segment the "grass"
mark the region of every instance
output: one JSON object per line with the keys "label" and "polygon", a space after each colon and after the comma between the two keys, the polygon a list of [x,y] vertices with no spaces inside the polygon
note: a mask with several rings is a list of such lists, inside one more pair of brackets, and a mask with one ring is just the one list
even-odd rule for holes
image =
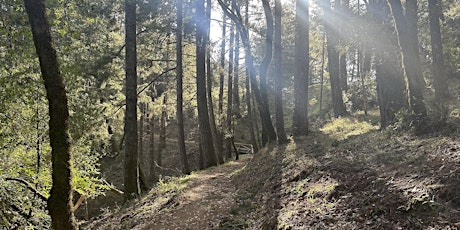
{"label": "grass", "polygon": [[187,183],[191,178],[197,174],[194,174],[190,175],[181,177],[166,179],[167,180],[161,179],[160,179],[155,190],[156,193],[163,194],[173,192],[177,192],[181,191],[187,187]]}
{"label": "grass", "polygon": [[355,136],[367,133],[371,131],[377,130],[379,127],[370,123],[369,122],[347,117],[338,118],[327,124],[319,130],[326,134],[330,137],[336,140],[345,140],[352,136]]}

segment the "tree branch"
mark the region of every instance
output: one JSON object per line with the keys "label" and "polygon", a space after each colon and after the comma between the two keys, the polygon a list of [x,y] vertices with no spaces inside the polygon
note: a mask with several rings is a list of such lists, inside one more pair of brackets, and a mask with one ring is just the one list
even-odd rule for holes
{"label": "tree branch", "polygon": [[33,192],[33,193],[39,197],[42,201],[47,202],[48,198],[37,190],[38,189],[35,189],[33,185],[27,181],[21,178],[5,178],[6,181],[15,181],[20,183],[26,186],[26,188]]}

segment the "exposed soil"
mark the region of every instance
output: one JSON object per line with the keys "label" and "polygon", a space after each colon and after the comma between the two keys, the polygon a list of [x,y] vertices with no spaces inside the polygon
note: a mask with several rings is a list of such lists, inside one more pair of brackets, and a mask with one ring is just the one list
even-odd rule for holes
{"label": "exposed soil", "polygon": [[205,229],[216,229],[222,219],[226,219],[233,218],[231,214],[231,207],[235,206],[236,189],[232,182],[232,177],[238,172],[242,170],[252,157],[251,155],[242,155],[238,161],[234,161],[196,173],[187,177],[182,181],[173,183],[183,183],[184,187],[177,188],[163,191],[153,190],[145,197],[140,201],[131,206],[116,213],[109,214],[101,219],[90,224],[87,228],[94,229]]}
{"label": "exposed soil", "polygon": [[423,136],[417,136],[403,132],[387,131],[383,132],[373,129],[360,134],[338,138],[323,132],[316,131],[301,139],[293,140],[288,145],[267,147],[252,157],[245,155],[240,161],[232,162],[195,173],[190,176],[171,180],[172,186],[165,182],[139,200],[118,210],[112,210],[91,223],[87,228],[96,229],[457,229],[460,221],[460,138],[457,131],[446,135],[440,133]]}
{"label": "exposed soil", "polygon": [[[293,142],[284,147],[277,147],[268,154],[257,156],[248,166],[246,172],[239,175],[242,182],[248,177],[261,178],[256,182],[252,182],[243,186],[238,193],[249,195],[240,198],[240,215],[238,219],[245,218],[249,229],[456,229],[460,220],[460,139],[455,136],[432,136],[418,137],[407,134],[390,136],[384,132],[375,131],[340,141],[335,140],[320,132],[313,133],[306,139]],[[261,193],[254,191],[256,186],[267,192]]]}

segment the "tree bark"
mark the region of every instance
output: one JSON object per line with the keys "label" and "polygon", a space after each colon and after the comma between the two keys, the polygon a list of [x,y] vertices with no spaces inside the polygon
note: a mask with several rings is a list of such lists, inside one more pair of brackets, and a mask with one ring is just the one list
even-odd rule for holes
{"label": "tree bark", "polygon": [[391,25],[390,10],[386,0],[371,0],[369,3],[369,9],[368,11],[377,28],[375,29],[376,43],[381,45],[375,45],[375,63],[378,99],[380,114],[380,128],[384,129],[395,122],[395,114],[402,108],[406,107],[405,98],[404,75],[403,77],[402,68],[397,59],[393,58],[399,56],[399,50],[396,36],[392,34],[393,30]]}
{"label": "tree bark", "polygon": [[309,6],[307,0],[296,0],[296,19],[295,52],[295,64],[294,87],[294,103],[293,126],[293,135],[297,137],[308,134],[308,84],[309,62]]}
{"label": "tree bark", "polygon": [[[158,146],[156,164],[157,162],[158,166],[162,167],[162,158],[163,152],[166,146],[166,126],[167,106],[167,97],[168,97],[167,93],[163,93],[163,102],[161,112],[160,122],[159,141]],[[157,170],[160,171],[157,173],[162,174],[161,170]]]}
{"label": "tree bark", "polygon": [[25,0],[25,7],[28,15],[33,37],[34,43],[39,60],[43,80],[44,80],[49,107],[49,137],[50,137],[52,169],[52,186],[47,204],[52,223],[52,228],[57,230],[76,229],[78,228],[73,212],[72,189],[72,163],[71,140],[69,132],[69,119],[68,102],[63,79],[60,73],[54,42],[51,36],[51,29],[46,14],[45,4],[44,1],[30,0]]}
{"label": "tree bark", "polygon": [[[252,96],[250,88],[250,75],[249,71],[245,71],[246,79],[245,78],[246,101],[248,116],[248,124],[250,133],[250,137],[251,143],[253,146],[254,153],[257,153],[259,149],[258,146],[255,133],[254,125],[257,121],[255,119],[253,111],[252,106],[251,100]],[[249,23],[249,0],[245,0],[245,26],[248,27]]]}
{"label": "tree bark", "polygon": [[207,47],[206,54],[206,59],[207,93],[207,101],[209,109],[210,125],[214,143],[214,146],[217,153],[217,160],[219,164],[224,164],[223,153],[223,145],[219,136],[215,119],[214,108],[212,97],[212,86],[213,78],[211,64],[211,54],[210,33],[211,11],[211,0],[206,0],[206,20],[207,25],[206,40]]}
{"label": "tree bark", "polygon": [[[351,21],[349,17],[349,0],[341,0],[340,6],[341,14],[342,15],[341,20],[342,20],[340,29],[341,37],[345,38],[347,37],[349,32],[347,30],[349,27],[348,22],[350,22]],[[347,56],[345,51],[344,53],[340,54],[339,61],[339,67],[341,86],[342,91],[346,92],[348,89],[348,83],[347,62]]]}
{"label": "tree bark", "polygon": [[139,105],[140,115],[140,119],[138,125],[138,148],[139,166],[140,168],[144,168],[144,154],[143,149],[144,151],[143,145],[144,145],[143,141],[144,135],[143,137],[144,131],[145,113],[145,108],[143,103],[140,103]]}
{"label": "tree bark", "polygon": [[183,68],[182,45],[183,16],[183,0],[177,0],[176,4],[177,6],[177,18],[176,41],[176,89],[177,93],[176,98],[176,116],[178,124],[178,138],[179,152],[181,157],[182,165],[182,172],[185,174],[190,174],[190,170],[187,157],[186,151],[185,140],[184,125],[183,102]]}
{"label": "tree bark", "polygon": [[326,36],[324,32],[322,38],[321,64],[320,81],[320,113],[322,113],[323,102],[323,98],[324,80],[324,76],[325,58],[325,54],[326,46],[325,48],[326,42]]}
{"label": "tree bark", "polygon": [[[267,79],[268,69],[273,57],[273,35],[274,31],[272,11],[268,0],[262,0],[263,7],[266,20],[266,26],[265,45],[264,56],[261,63],[259,67],[259,74],[260,88],[263,105],[269,108],[268,96]],[[266,145],[268,141],[267,129],[262,122],[262,145]]]}
{"label": "tree bark", "polygon": [[149,172],[149,176],[150,186],[153,187],[153,185],[157,182],[158,178],[155,172],[156,168],[155,161],[155,140],[154,136],[155,130],[154,132],[155,124],[155,118],[152,111],[152,116],[149,120],[149,145]]}
{"label": "tree bark", "polygon": [[331,92],[333,105],[334,117],[338,117],[348,115],[343,101],[342,94],[340,79],[339,74],[339,54],[337,50],[337,47],[339,43],[337,33],[335,33],[332,25],[333,21],[329,20],[334,17],[331,8],[330,0],[324,0],[323,11],[324,9],[324,19],[327,41],[328,63],[329,74],[330,76]]}
{"label": "tree bark", "polygon": [[205,38],[207,29],[206,26],[206,18],[205,13],[204,0],[198,0],[196,4],[196,71],[197,75],[196,79],[197,91],[197,100],[199,124],[200,136],[200,142],[202,146],[203,154],[207,157],[206,162],[206,166],[209,167],[217,165],[217,160],[214,149],[210,124],[209,113],[207,104],[206,85],[205,58],[206,60],[206,40]]}
{"label": "tree bark", "polygon": [[276,118],[275,123],[277,133],[278,143],[283,144],[288,141],[286,134],[284,123],[283,100],[282,94],[283,92],[283,84],[282,61],[282,52],[281,41],[282,27],[281,22],[282,6],[280,0],[275,0],[274,15],[274,70],[275,100],[275,114]]}
{"label": "tree bark", "polygon": [[406,15],[403,14],[403,9],[400,0],[388,0],[395,23],[400,48],[402,56],[403,68],[405,73],[406,85],[408,93],[408,100],[411,111],[414,113],[416,122],[420,122],[423,127],[423,120],[426,120],[427,113],[424,101],[424,97],[423,93],[425,84],[423,80],[420,57],[418,51],[417,20],[417,0],[406,0]]}
{"label": "tree bark", "polygon": [[125,0],[125,27],[126,33],[125,37],[126,47],[125,67],[126,77],[126,107],[124,127],[125,139],[125,163],[124,190],[125,200],[128,200],[139,194],[138,183],[138,143],[137,120],[137,63],[136,40],[136,2],[133,0]]}
{"label": "tree bark", "polygon": [[234,39],[235,35],[234,26],[232,25],[230,30],[229,49],[229,64],[228,68],[227,89],[227,101],[226,122],[225,143],[226,148],[225,146],[226,155],[227,159],[231,159],[231,136],[233,135],[232,126],[232,118],[233,96],[233,73],[234,67],[233,69],[234,53]]}
{"label": "tree bark", "polygon": [[144,152],[144,133],[145,113],[145,105],[142,103],[139,105],[141,114],[139,122],[139,129],[138,127],[139,133],[138,135],[139,139],[139,145],[138,154],[139,159],[138,162],[139,176],[140,188],[143,193],[144,192],[148,191],[148,182],[146,174],[146,169],[145,165],[146,159]]}
{"label": "tree bark", "polygon": [[434,82],[435,96],[437,103],[441,104],[442,109],[445,109],[443,105],[446,98],[448,94],[448,88],[446,75],[445,71],[444,60],[443,48],[439,21],[442,14],[442,8],[440,0],[428,0],[429,5],[428,6],[429,12],[430,28],[432,55],[433,78]]}
{"label": "tree bark", "polygon": [[233,66],[234,64],[234,70],[233,91],[233,113],[238,119],[240,116],[240,106],[239,87],[239,66],[240,50],[239,52],[240,46],[240,42],[239,35],[237,31],[235,31],[234,59]]}
{"label": "tree bark", "polygon": [[225,58],[226,36],[227,25],[226,20],[226,16],[224,13],[223,17],[222,34],[221,48],[220,53],[220,60],[219,81],[219,97],[218,106],[219,128],[219,133],[217,137],[222,146],[222,153],[220,154],[224,155],[223,150],[224,139],[223,135],[224,131],[223,102],[224,93],[225,67]]}
{"label": "tree bark", "polygon": [[219,114],[223,114],[223,105],[224,85],[224,80],[225,76],[224,72],[225,66],[225,57],[226,37],[226,33],[227,25],[226,20],[226,16],[225,14],[223,15],[222,36],[220,55],[220,65],[221,69],[219,72],[219,77],[220,75],[219,82],[219,95],[218,108],[218,112]]}

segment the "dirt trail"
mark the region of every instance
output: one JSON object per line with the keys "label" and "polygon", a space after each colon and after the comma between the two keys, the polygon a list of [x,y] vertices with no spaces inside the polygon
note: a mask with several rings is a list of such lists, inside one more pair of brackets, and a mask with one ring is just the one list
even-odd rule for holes
{"label": "dirt trail", "polygon": [[230,162],[224,165],[208,169],[192,177],[188,183],[187,187],[181,195],[177,198],[179,202],[177,206],[161,211],[150,221],[146,222],[142,225],[135,229],[178,229],[182,230],[189,229],[215,229],[223,218],[231,215],[230,210],[235,204],[236,189],[231,180],[233,174],[244,167],[249,160],[253,157],[248,155],[243,155],[239,161]]}

